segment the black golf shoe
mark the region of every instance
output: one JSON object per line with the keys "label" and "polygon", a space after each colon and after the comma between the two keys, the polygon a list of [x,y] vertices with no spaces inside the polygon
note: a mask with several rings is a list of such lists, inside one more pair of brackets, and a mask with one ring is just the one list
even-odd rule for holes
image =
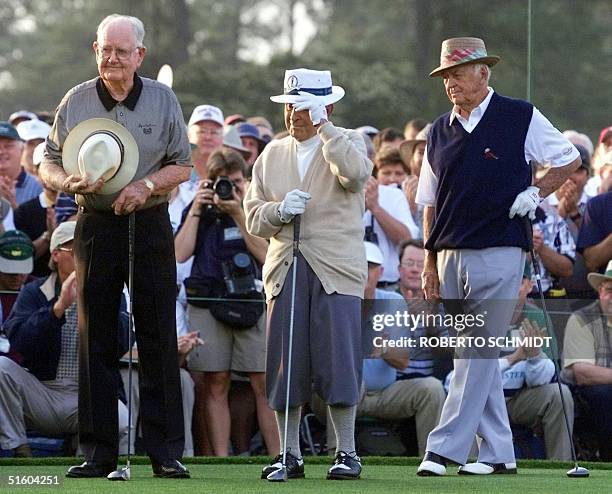
{"label": "black golf shoe", "polygon": [[105,477],[116,469],[116,465],[105,465],[86,461],[80,465],[71,466],[68,470],[65,476],[69,478],[98,478]]}
{"label": "black golf shoe", "polygon": [[[298,458],[289,452],[286,453],[286,463],[287,477],[288,479],[297,478],[305,478],[304,469],[304,463],[303,458]],[[268,475],[282,468],[282,459],[283,455],[279,453],[270,464],[262,469],[261,479],[267,479]]]}
{"label": "black golf shoe", "polygon": [[327,479],[332,480],[345,480],[358,479],[362,469],[360,459],[355,452],[347,453],[343,451],[339,451],[336,455],[334,463],[327,472]]}
{"label": "black golf shoe", "polygon": [[152,462],[153,472],[154,477],[163,478],[190,478],[190,474],[187,468],[181,463],[177,460],[171,459],[173,460],[167,460],[162,463]]}

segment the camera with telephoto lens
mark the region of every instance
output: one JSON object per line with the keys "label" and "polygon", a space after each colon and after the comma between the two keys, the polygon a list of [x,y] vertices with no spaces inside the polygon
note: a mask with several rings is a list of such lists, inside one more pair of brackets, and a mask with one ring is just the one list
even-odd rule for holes
{"label": "camera with telephoto lens", "polygon": [[365,227],[364,241],[370,242],[374,244],[378,245],[378,237],[377,233],[374,232],[374,227],[370,225]]}
{"label": "camera with telephoto lens", "polygon": [[241,294],[246,294],[256,290],[254,271],[252,267],[252,262],[250,256],[245,253],[237,253],[229,260],[222,263],[223,274],[228,295]]}
{"label": "camera with telephoto lens", "polygon": [[[221,200],[229,200],[233,199],[233,192],[236,187],[235,183],[230,179],[226,176],[218,176],[214,183],[209,180],[204,181],[201,188],[208,189],[212,189],[217,195]],[[214,204],[207,204],[204,208],[204,212],[208,212],[214,210],[215,208]]]}

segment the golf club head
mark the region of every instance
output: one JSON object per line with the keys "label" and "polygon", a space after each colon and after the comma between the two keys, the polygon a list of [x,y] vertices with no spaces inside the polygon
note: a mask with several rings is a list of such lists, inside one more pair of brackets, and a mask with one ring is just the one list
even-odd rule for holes
{"label": "golf club head", "polygon": [[286,482],[288,478],[287,475],[287,470],[285,466],[284,466],[279,469],[274,471],[267,475],[267,480],[271,482]]}
{"label": "golf club head", "polygon": [[127,467],[126,467],[119,469],[112,472],[107,476],[107,479],[113,481],[126,481],[130,480],[131,476],[131,468]]}
{"label": "golf club head", "polygon": [[584,478],[589,477],[590,473],[588,469],[575,465],[575,467],[568,471],[567,472],[567,476],[571,478]]}

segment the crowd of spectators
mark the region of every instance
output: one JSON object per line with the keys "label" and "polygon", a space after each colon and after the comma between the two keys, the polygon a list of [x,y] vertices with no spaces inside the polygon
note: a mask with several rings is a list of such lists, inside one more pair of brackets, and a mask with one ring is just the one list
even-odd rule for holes
{"label": "crowd of spectators", "polygon": [[[268,242],[247,234],[241,202],[249,185],[251,168],[268,141],[285,136],[264,117],[235,114],[225,117],[221,109],[208,103],[196,107],[185,125],[192,148],[192,176],[170,195],[169,212],[175,235],[178,280],[177,293],[177,324],[186,433],[185,455],[276,454],[280,447],[273,413],[265,399],[265,320],[261,278]],[[561,363],[571,421],[592,417],[599,442],[595,457],[612,461],[612,345],[612,126],[602,130],[594,146],[587,135],[569,129],[565,134],[581,153],[582,166],[552,195],[540,205],[533,223],[535,260],[540,266],[544,295],[562,309],[550,329],[537,304],[538,294],[529,269],[525,271],[512,330],[527,335],[549,334],[555,337],[555,350],[547,353],[529,347],[507,348],[499,360],[511,424],[528,427],[543,437],[547,457],[568,460],[571,454],[554,377],[556,360]],[[76,432],[76,311],[71,244],[77,208],[72,197],[42,186],[36,174],[49,128],[49,114],[17,111],[0,123],[0,393],[0,447],[22,457],[31,454],[25,432],[32,429],[54,436]],[[358,126],[375,166],[365,188],[364,238],[368,264],[368,282],[364,298],[407,302],[410,311],[423,310],[420,274],[423,267],[423,208],[414,201],[430,123],[418,117],[409,121],[404,130]],[[452,355],[423,348],[367,354],[363,364],[364,384],[357,415],[396,421],[415,417],[418,452],[423,454],[428,433],[437,423],[445,397],[444,383],[452,366]],[[414,330],[420,335],[431,337],[443,334],[442,329],[422,326]],[[125,392],[118,376],[120,418],[125,422]],[[546,163],[532,163],[534,174],[547,173]],[[126,329],[126,313],[117,314]]]}

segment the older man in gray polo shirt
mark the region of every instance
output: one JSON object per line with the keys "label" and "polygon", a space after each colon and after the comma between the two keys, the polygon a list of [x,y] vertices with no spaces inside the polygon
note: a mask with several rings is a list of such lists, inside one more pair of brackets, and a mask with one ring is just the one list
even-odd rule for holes
{"label": "older man in gray polo shirt", "polygon": [[[54,189],[74,194],[80,207],[74,247],[78,283],[79,319],[81,334],[79,385],[79,435],[87,462],[70,468],[67,475],[71,477],[101,477],[116,469],[117,459],[117,432],[116,387],[111,384],[112,370],[116,364],[112,359],[116,330],[116,317],[123,287],[128,275],[128,216],[135,211],[134,315],[140,360],[140,416],[146,452],[151,459],[155,476],[186,477],[190,475],[181,462],[184,436],[175,326],[176,275],[171,227],[167,210],[168,193],[176,186],[189,178],[191,156],[181,110],[175,96],[169,88],[155,81],[139,77],[136,73],[145,55],[143,24],[139,19],[115,14],[105,18],[97,28],[97,39],[93,45],[100,77],[83,83],[70,90],[60,103],[47,143],[40,174],[43,181]],[[77,124],[95,117],[111,119],[126,127],[136,140],[139,152],[138,168],[131,182],[115,194],[101,194],[102,181],[91,182],[84,176],[67,174],[63,167],[62,151],[67,135]]]}

